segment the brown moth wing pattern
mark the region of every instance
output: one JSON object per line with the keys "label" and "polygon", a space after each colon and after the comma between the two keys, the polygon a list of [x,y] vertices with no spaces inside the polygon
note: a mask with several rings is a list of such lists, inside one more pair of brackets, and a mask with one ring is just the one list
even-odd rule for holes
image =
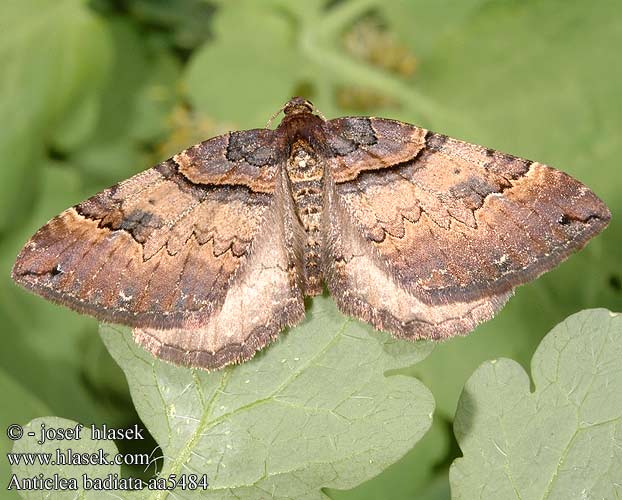
{"label": "brown moth wing pattern", "polygon": [[[163,338],[162,357],[178,363],[201,364],[197,356],[183,354],[204,345],[203,336],[175,338],[161,333],[175,329],[191,331],[199,327],[211,328],[213,352],[205,358],[203,367],[214,368],[235,360],[248,358],[286,325],[298,322],[304,314],[303,299],[292,268],[299,266],[294,257],[283,250],[284,240],[271,242],[273,255],[266,257],[265,244],[255,245],[257,239],[274,233],[277,220],[281,226],[291,219],[281,214],[284,204],[277,158],[266,159],[265,148],[270,130],[229,134],[206,141],[65,211],[42,227],[26,245],[18,257],[12,274],[15,281],[47,298],[105,321],[125,323],[139,329],[138,339],[154,352],[158,349],[155,338]],[[271,284],[262,288],[263,324],[249,330],[234,328],[222,331],[230,326],[221,320],[223,308],[236,308],[226,292],[248,277],[247,267],[253,259],[278,267]],[[238,311],[248,306],[249,297],[237,301]],[[267,321],[266,311],[271,312],[279,320]],[[228,344],[226,352],[218,353],[218,347]]]}
{"label": "brown moth wing pattern", "polygon": [[[332,121],[334,128],[367,129],[367,141],[350,152],[333,148],[336,157],[329,161],[326,254],[324,258],[327,285],[342,310],[403,337],[439,338],[468,332],[480,322],[492,317],[512,293],[513,288],[530,280],[559,263],[605,227],[610,217],[607,207],[588,189],[570,176],[547,166],[457,140],[410,125],[383,119],[344,118]],[[405,145],[411,156],[394,153],[395,142],[385,145],[386,130],[405,127],[412,129],[413,144]],[[370,148],[385,159],[375,170],[369,166]],[[344,175],[343,163],[349,166]]]}
{"label": "brown moth wing pattern", "polygon": [[216,137],[190,148],[174,156],[174,160],[178,166],[180,172],[186,179],[195,184],[224,185],[235,185],[246,186],[256,193],[273,193],[278,172],[282,159],[278,157],[278,149],[274,144],[279,140],[274,130],[262,129],[254,129],[245,131],[235,132]]}
{"label": "brown moth wing pattern", "polygon": [[332,178],[338,183],[354,180],[362,173],[366,171],[378,171],[411,160],[424,148],[426,130],[404,123],[393,120],[365,118],[339,118],[326,122],[326,137],[329,147],[335,153],[328,161]]}

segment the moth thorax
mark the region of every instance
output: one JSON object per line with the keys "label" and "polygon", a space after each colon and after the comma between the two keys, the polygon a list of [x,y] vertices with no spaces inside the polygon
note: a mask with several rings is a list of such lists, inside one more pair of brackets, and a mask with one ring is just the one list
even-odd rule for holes
{"label": "moth thorax", "polygon": [[293,183],[300,181],[321,180],[324,174],[322,162],[320,162],[315,154],[307,144],[298,142],[293,145],[287,164],[287,171],[290,181]]}

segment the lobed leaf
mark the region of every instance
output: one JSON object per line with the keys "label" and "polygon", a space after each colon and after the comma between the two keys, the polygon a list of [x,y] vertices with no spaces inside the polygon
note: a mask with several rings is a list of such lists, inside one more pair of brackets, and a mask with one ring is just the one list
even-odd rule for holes
{"label": "lobed leaf", "polygon": [[464,455],[454,462],[449,472],[453,499],[556,499],[619,498],[622,494],[622,371],[619,366],[622,355],[622,316],[603,309],[582,311],[570,317],[553,329],[542,341],[532,359],[532,374],[535,391],[531,392],[529,377],[517,363],[507,359],[485,362],[469,379],[461,396],[454,426],[456,436]]}

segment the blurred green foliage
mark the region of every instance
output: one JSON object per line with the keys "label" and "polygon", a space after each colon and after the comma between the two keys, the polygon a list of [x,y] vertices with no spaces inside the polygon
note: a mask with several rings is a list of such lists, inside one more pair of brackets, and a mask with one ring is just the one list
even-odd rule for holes
{"label": "blurred green foliage", "polygon": [[[328,118],[346,114],[370,114],[395,118],[558,167],[583,181],[606,201],[614,215],[610,227],[587,248],[541,279],[521,289],[499,316],[468,337],[440,344],[428,358],[411,370],[430,388],[438,404],[434,427],[412,451],[378,477],[350,492],[332,492],[333,498],[377,498],[384,492],[394,499],[448,499],[447,467],[459,453],[450,427],[463,383],[483,360],[505,356],[521,362],[525,368],[542,336],[555,324],[579,309],[598,306],[620,311],[622,288],[620,253],[622,246],[622,176],[619,163],[622,153],[622,67],[616,50],[622,45],[621,4],[615,0],[592,2],[493,0],[311,0],[304,2],[293,0],[4,0],[0,6],[0,317],[3,348],[0,352],[0,385],[5,402],[0,412],[1,427],[50,413],[83,422],[129,425],[137,419],[123,375],[100,342],[95,320],[74,314],[16,288],[8,276],[18,250],[36,229],[61,210],[199,140],[232,129],[260,127],[291,95],[305,94]],[[3,453],[11,446],[3,431],[0,443]],[[8,477],[7,463],[0,460],[0,477]]]}

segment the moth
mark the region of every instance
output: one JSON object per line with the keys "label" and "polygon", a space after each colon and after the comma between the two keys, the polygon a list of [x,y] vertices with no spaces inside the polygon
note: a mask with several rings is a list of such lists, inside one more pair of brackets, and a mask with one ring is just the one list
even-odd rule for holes
{"label": "moth", "polygon": [[247,360],[289,326],[297,325],[305,316],[304,298],[322,293],[325,284],[341,311],[403,339],[441,339],[466,334],[500,310],[515,288],[550,270],[606,227],[611,216],[607,207],[593,192],[572,177],[549,166],[462,141],[409,124],[383,118],[349,117],[325,120],[306,99],[294,97],[282,109],[284,116],[277,128],[231,132],[203,142],[68,209],[48,222],[29,240],[17,258],[11,275],[18,284],[48,299],[104,321],[132,326],[135,342],[168,362],[210,370]]}

